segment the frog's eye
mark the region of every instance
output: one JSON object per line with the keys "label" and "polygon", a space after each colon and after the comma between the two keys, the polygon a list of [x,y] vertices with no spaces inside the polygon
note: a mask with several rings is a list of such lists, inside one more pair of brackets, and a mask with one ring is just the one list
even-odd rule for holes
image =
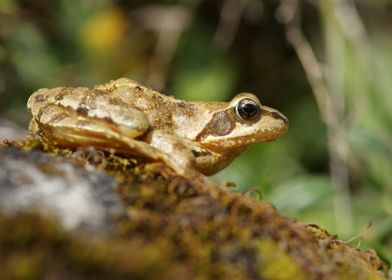
{"label": "frog's eye", "polygon": [[256,101],[250,98],[244,98],[239,101],[235,107],[235,112],[237,116],[241,119],[246,120],[253,120],[257,118],[259,116],[260,112],[260,107]]}

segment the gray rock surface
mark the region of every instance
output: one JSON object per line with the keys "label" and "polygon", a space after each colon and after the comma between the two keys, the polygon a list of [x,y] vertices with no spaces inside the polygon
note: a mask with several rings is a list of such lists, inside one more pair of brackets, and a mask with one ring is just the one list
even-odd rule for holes
{"label": "gray rock surface", "polygon": [[12,148],[5,148],[0,150],[0,210],[8,214],[30,211],[36,211],[40,214],[57,217],[66,230],[85,230],[98,234],[107,232],[111,228],[116,217],[120,217],[125,213],[125,209],[115,191],[116,179],[96,170],[89,165],[87,169],[74,163],[69,159],[58,157],[52,157],[39,151],[25,152]]}

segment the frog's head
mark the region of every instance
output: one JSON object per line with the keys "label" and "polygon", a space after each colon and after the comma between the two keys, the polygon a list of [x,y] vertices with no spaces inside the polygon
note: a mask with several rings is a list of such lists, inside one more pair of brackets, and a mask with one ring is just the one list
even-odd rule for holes
{"label": "frog's head", "polygon": [[274,140],[286,132],[288,128],[288,120],[283,114],[276,110],[262,105],[257,97],[250,93],[240,93],[234,97],[230,103],[224,108],[214,113],[209,121],[204,128],[199,134],[196,139],[202,145],[217,152],[232,151],[246,147],[257,142]]}

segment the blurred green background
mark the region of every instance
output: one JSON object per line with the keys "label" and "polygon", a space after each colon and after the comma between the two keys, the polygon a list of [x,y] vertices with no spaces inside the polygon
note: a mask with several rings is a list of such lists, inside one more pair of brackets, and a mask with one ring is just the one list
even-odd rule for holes
{"label": "blurred green background", "polygon": [[271,202],[285,215],[305,223],[317,223],[355,246],[375,248],[386,259],[392,261],[392,109],[392,0],[325,0],[319,1],[281,0],[164,1],[64,0],[0,0],[0,131],[0,137],[22,136],[30,118],[26,108],[26,100],[31,93],[41,87],[81,85],[93,85],[123,76],[134,79],[157,90],[190,100],[228,100],[238,92],[249,91],[258,95],[263,104],[276,108],[289,117],[290,132],[276,142],[256,144],[229,167],[215,176],[215,180],[236,182],[238,190]]}

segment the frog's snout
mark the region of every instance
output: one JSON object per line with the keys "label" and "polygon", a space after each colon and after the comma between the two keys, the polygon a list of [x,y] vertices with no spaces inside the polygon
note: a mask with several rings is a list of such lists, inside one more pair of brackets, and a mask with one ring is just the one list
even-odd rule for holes
{"label": "frog's snout", "polygon": [[277,110],[266,106],[263,106],[263,108],[262,115],[267,116],[268,116],[273,119],[273,122],[275,127],[278,128],[278,126],[280,131],[281,129],[282,134],[287,131],[289,126],[289,122],[286,116]]}

